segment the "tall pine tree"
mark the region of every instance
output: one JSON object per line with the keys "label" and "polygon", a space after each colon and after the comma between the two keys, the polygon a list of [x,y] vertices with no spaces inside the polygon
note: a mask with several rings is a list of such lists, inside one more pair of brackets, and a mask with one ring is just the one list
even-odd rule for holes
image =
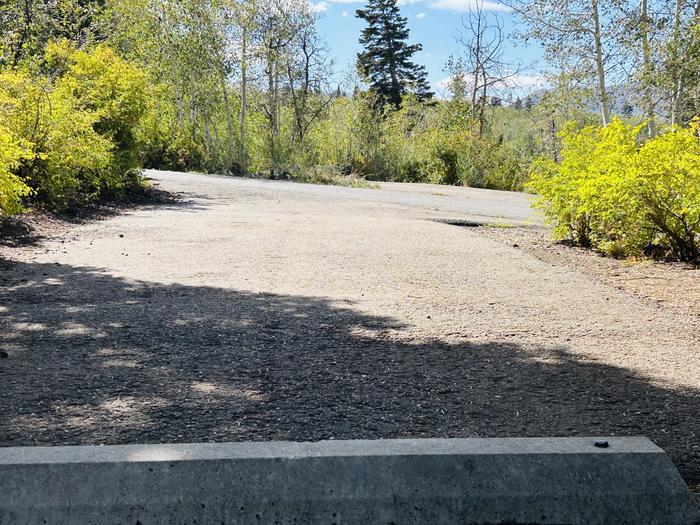
{"label": "tall pine tree", "polygon": [[406,17],[401,16],[396,0],[368,0],[366,7],[357,11],[356,15],[367,22],[367,27],[363,30],[359,41],[365,50],[357,56],[357,66],[360,74],[380,98],[382,104],[388,103],[399,109],[403,98],[408,93],[412,93],[420,100],[429,100],[433,95],[428,84],[426,68],[411,61],[414,54],[422,49],[422,45],[418,44],[409,45],[407,42],[409,34]]}

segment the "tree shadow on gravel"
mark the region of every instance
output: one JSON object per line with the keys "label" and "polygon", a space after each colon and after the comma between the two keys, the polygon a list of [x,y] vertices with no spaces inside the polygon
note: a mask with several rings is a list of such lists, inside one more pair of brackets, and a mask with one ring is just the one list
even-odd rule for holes
{"label": "tree shadow on gravel", "polygon": [[86,206],[57,213],[45,211],[37,211],[11,216],[0,216],[0,247],[7,247],[14,248],[38,245],[42,241],[67,225],[106,219],[122,213],[128,210],[140,209],[144,210],[157,209],[191,209],[196,212],[207,208],[202,202],[195,202],[186,195],[173,193],[153,187],[131,192],[121,197],[112,199],[106,199]]}
{"label": "tree shadow on gravel", "polygon": [[0,360],[0,446],[267,440],[302,440],[415,437],[647,435],[668,451],[690,485],[700,484],[700,443],[698,413],[700,390],[663,388],[626,369],[580,360],[565,349],[527,349],[513,344],[410,342],[395,337],[401,325],[391,318],[365,315],[344,304],[317,298],[263,294],[206,287],[132,282],[112,277],[99,269],[14,262],[5,272],[8,284],[0,289],[0,346],[10,357]]}
{"label": "tree shadow on gravel", "polygon": [[23,246],[31,246],[35,245],[40,241],[41,237],[33,226],[27,221],[17,217],[6,217],[0,216],[0,246],[18,247]]}

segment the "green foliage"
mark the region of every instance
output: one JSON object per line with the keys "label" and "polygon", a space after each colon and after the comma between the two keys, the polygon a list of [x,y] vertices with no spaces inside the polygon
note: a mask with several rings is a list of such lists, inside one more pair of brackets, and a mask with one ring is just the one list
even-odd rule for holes
{"label": "green foliage", "polygon": [[[11,174],[10,180],[32,189],[33,202],[58,210],[79,206],[101,197],[116,195],[140,183],[135,131],[145,107],[147,78],[144,74],[118,57],[108,48],[100,45],[90,52],[77,50],[64,41],[47,46],[43,66],[49,73],[47,78],[28,69],[0,71],[0,119],[9,138],[2,141],[4,171]],[[20,210],[18,199],[30,195],[23,189],[12,199],[6,198],[3,190],[3,210],[7,213],[14,213]]]}
{"label": "green foliage", "polygon": [[555,227],[555,235],[561,239],[568,238],[581,245],[595,247],[613,256],[640,255],[654,247],[664,249],[669,255],[682,260],[698,260],[700,256],[700,143],[698,139],[698,124],[684,129],[674,129],[645,142],[640,141],[641,126],[629,126],[616,118],[608,127],[589,126],[579,130],[568,128],[562,134],[561,163],[541,158],[533,166],[529,187],[540,195],[538,205]]}
{"label": "green foliage", "polygon": [[46,132],[43,122],[49,103],[44,84],[32,80],[27,74],[13,71],[0,71],[0,213],[13,214],[23,210],[22,199],[31,193],[29,182],[23,174],[27,173],[34,164],[42,160],[42,155],[36,149],[36,142],[45,138]]}
{"label": "green foliage", "polygon": [[97,22],[105,0],[66,0],[18,1],[0,2],[0,67],[4,65],[15,66],[41,58],[47,45],[52,41],[62,39],[68,40],[75,46],[81,47],[101,36]]}
{"label": "green foliage", "polygon": [[236,9],[255,9],[255,2],[204,2],[197,0],[108,0],[104,18],[111,27],[109,44],[131,63],[147,71],[153,83],[149,88],[148,102],[141,124],[136,131],[139,151],[147,167],[187,170],[201,170],[223,173],[240,173],[241,152],[237,122],[240,100],[235,96],[229,80],[232,76],[232,64],[226,54],[234,49],[233,43],[225,40],[239,36],[231,24],[236,20]]}
{"label": "green foliage", "polygon": [[690,127],[666,133],[646,143],[639,151],[635,162],[631,168],[635,182],[634,192],[638,199],[639,209],[650,228],[661,242],[669,246],[673,254],[683,260],[700,260],[700,143],[698,137],[700,126],[696,120]]}
{"label": "green foliage", "polygon": [[516,110],[498,107],[492,116],[494,127],[501,131],[479,135],[477,122],[471,119],[468,106],[460,102],[440,102],[430,105],[423,104],[411,96],[406,97],[400,110],[385,108],[383,114],[377,116],[373,97],[359,97],[352,99],[343,97],[336,100],[329,110],[329,117],[318,123],[310,137],[310,147],[319,149],[315,161],[321,165],[327,165],[346,173],[356,173],[369,179],[408,182],[426,182],[512,190],[520,190],[533,152],[524,135],[511,141],[504,141],[502,130],[511,130],[510,121],[518,116]]}
{"label": "green foliage", "polygon": [[[21,199],[30,194],[30,189],[15,173],[15,171],[26,157],[30,154],[8,130],[0,126],[0,214],[4,213],[11,214],[20,212],[22,210]],[[2,101],[0,98],[0,105]]]}
{"label": "green foliage", "polygon": [[[499,121],[499,130],[474,133],[473,113],[467,105],[442,102],[427,105],[422,102],[429,95],[424,70],[410,62],[418,47],[407,44],[408,32],[393,0],[376,1],[361,11],[368,24],[363,39],[367,42],[359,64],[373,88],[364,93],[358,88],[352,96],[328,93],[325,83],[329,75],[325,49],[314,29],[314,18],[305,0],[292,0],[288,2],[204,3],[194,0],[117,0],[107,2],[106,18],[114,28],[109,41],[127,60],[141,65],[155,82],[136,133],[139,152],[148,167],[206,171],[305,180],[336,180],[334,173],[377,180],[422,181],[519,190],[532,152],[518,138],[511,143],[504,138],[512,127],[508,120],[528,114],[507,108],[487,109],[486,121]],[[385,44],[391,39],[392,57],[386,54]],[[384,79],[382,86],[370,79]]]}
{"label": "green foliage", "polygon": [[51,109],[43,124],[46,130],[45,140],[35,144],[39,161],[28,175],[28,182],[34,187],[39,198],[51,208],[60,210],[84,204],[98,197],[102,184],[102,178],[106,182],[111,178],[112,146],[110,141],[96,132],[95,127],[98,122],[98,115],[93,111],[81,110],[77,99],[56,90],[50,95]]}

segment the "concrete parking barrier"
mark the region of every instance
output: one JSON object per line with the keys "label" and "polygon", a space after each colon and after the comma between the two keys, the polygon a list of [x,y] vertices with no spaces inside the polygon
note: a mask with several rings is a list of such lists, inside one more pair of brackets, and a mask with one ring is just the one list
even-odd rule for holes
{"label": "concrete parking barrier", "polygon": [[272,442],[244,443],[0,448],[0,523],[95,524],[303,524],[307,523],[346,524],[629,524],[694,525],[700,516],[689,491],[667,455],[646,438],[594,438],[456,439],[327,441],[314,443]]}

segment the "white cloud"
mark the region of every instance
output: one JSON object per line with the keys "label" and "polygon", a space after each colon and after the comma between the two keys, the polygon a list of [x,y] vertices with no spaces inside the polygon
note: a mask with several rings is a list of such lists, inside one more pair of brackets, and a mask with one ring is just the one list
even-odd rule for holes
{"label": "white cloud", "polygon": [[[458,12],[466,12],[479,6],[479,0],[437,0],[437,1],[430,3],[430,7],[436,9],[448,10]],[[510,9],[504,5],[494,1],[484,0],[481,4],[482,9],[486,11],[509,11]]]}
{"label": "white cloud", "polygon": [[320,2],[314,3],[310,3],[310,5],[312,12],[318,13],[322,13],[327,11],[330,7],[327,1],[320,1]]}
{"label": "white cloud", "polygon": [[438,81],[436,85],[440,89],[448,89],[454,79],[450,76],[447,77],[442,79]]}
{"label": "white cloud", "polygon": [[[525,74],[517,73],[499,82],[490,90],[492,95],[499,96],[503,96],[509,91],[516,95],[524,95],[538,90],[547,88],[548,84],[545,77],[537,74]],[[439,80],[435,85],[438,97],[444,99],[449,98],[449,93],[451,89],[454,78],[449,76]],[[467,90],[472,85],[468,76],[464,78]]]}
{"label": "white cloud", "polygon": [[545,87],[547,83],[546,79],[542,76],[538,75],[517,74],[505,80],[508,87],[528,91]]}
{"label": "white cloud", "polygon": [[421,12],[416,15],[416,19],[422,19],[426,17],[427,15],[427,13],[423,12]]}
{"label": "white cloud", "polygon": [[349,17],[349,12],[347,11],[343,11],[341,14],[342,17],[347,18]]}

